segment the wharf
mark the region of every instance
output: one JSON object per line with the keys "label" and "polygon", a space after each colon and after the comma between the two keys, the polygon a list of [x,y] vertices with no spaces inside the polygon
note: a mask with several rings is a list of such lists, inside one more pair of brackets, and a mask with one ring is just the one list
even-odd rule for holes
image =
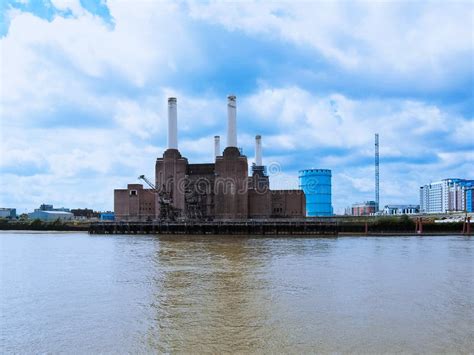
{"label": "wharf", "polygon": [[316,221],[300,221],[288,220],[286,221],[239,221],[225,222],[221,221],[203,222],[99,222],[91,224],[89,228],[89,234],[163,234],[167,235],[172,234],[217,235],[321,235],[336,236],[338,233],[337,223],[328,221],[324,222]]}

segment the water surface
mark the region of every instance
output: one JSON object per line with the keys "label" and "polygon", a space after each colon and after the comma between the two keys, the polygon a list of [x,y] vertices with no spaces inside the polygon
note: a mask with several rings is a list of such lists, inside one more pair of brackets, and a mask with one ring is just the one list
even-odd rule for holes
{"label": "water surface", "polygon": [[163,236],[89,235],[85,233],[19,233],[0,232],[0,351],[5,352],[38,353],[155,352],[271,352],[275,353],[330,352],[474,352],[474,239],[462,237],[346,237],[334,239],[296,238]]}

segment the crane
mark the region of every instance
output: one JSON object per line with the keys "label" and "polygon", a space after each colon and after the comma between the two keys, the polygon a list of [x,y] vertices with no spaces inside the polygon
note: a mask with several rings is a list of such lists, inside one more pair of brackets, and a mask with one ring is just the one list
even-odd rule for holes
{"label": "crane", "polygon": [[137,178],[140,180],[142,180],[149,185],[152,189],[156,191],[157,189],[155,185],[147,178],[146,177],[145,175],[141,175]]}
{"label": "crane", "polygon": [[170,220],[174,221],[178,215],[179,209],[175,208],[172,204],[172,200],[164,190],[159,190],[157,186],[150,181],[145,175],[141,175],[137,178],[140,180],[143,180],[151,189],[153,193],[157,194],[160,204],[160,219],[165,220]]}

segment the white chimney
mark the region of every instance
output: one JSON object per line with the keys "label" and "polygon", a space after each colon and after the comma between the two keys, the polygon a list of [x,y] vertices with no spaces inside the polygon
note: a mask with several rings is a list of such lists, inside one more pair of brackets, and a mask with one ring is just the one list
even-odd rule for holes
{"label": "white chimney", "polygon": [[177,99],[171,96],[168,100],[168,149],[178,149],[177,125]]}
{"label": "white chimney", "polygon": [[262,166],[262,150],[261,135],[257,135],[255,138],[255,162],[256,166]]}
{"label": "white chimney", "polygon": [[214,153],[215,157],[216,157],[221,155],[220,146],[220,136],[215,136],[214,139]]}
{"label": "white chimney", "polygon": [[228,98],[227,108],[228,110],[228,118],[227,141],[227,147],[237,147],[237,140],[236,117],[236,96],[232,95],[229,95]]}

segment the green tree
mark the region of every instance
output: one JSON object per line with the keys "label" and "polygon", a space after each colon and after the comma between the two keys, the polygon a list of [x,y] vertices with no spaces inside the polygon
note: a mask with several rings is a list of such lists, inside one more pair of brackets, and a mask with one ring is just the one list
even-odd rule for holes
{"label": "green tree", "polygon": [[36,219],[31,222],[31,226],[37,228],[43,226],[43,222],[39,219]]}

